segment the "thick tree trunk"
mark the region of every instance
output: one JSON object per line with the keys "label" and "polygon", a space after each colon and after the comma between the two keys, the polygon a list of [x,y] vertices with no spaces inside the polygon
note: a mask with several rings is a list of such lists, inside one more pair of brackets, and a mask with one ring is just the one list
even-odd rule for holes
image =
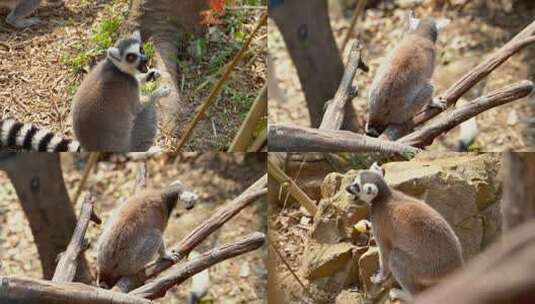
{"label": "thick tree trunk", "polygon": [[172,132],[179,132],[179,126],[186,125],[194,108],[192,104],[182,102],[177,87],[178,72],[177,61],[178,49],[184,47],[188,35],[199,35],[207,28],[201,24],[201,11],[206,10],[208,1],[204,0],[132,0],[129,18],[127,24],[131,27],[140,29],[143,41],[153,41],[156,52],[154,60],[156,66],[161,72],[160,84],[171,88],[171,93],[159,102],[159,118],[165,130]]}
{"label": "thick tree trunk", "polygon": [[[57,255],[67,248],[76,225],[76,216],[65,186],[60,165],[59,154],[55,153],[28,153],[4,154],[0,156],[0,169],[6,171],[15,189],[23,209],[29,222],[42,265],[44,279],[51,279],[55,271]],[[75,281],[90,282],[91,278],[85,257],[81,255],[77,274]]]}
{"label": "thick tree trunk", "polygon": [[327,2],[326,0],[307,0],[306,2],[298,0],[288,0],[286,1],[270,1],[270,17],[274,19],[283,37],[298,74],[305,96],[311,120],[311,126],[316,128],[320,125],[323,114],[324,103],[334,97],[344,71],[344,66],[335,41],[330,24]]}

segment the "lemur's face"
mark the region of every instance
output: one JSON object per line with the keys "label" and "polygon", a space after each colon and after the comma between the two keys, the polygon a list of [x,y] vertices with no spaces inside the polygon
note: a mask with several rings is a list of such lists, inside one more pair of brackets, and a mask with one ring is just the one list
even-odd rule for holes
{"label": "lemur's face", "polygon": [[129,38],[123,39],[118,41],[115,46],[108,48],[108,58],[122,71],[129,74],[134,75],[138,72],[141,73],[147,73],[148,69],[147,64],[147,60],[143,52],[141,45],[141,37],[139,31],[135,31],[133,35]]}
{"label": "lemur's face", "polygon": [[362,205],[362,201],[363,202],[370,205],[374,198],[378,195],[379,189],[377,185],[378,179],[382,179],[384,175],[384,170],[375,162],[368,170],[364,170],[360,171],[358,175],[350,185],[346,187],[346,190],[350,196],[358,205]]}

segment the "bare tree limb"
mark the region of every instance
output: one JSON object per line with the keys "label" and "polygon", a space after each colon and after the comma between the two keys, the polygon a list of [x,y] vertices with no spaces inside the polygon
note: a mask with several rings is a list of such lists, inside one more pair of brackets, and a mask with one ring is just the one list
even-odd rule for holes
{"label": "bare tree limb", "polygon": [[85,235],[91,216],[94,204],[94,200],[91,194],[87,194],[82,204],[78,221],[70,242],[66,250],[62,254],[54,273],[52,281],[59,282],[72,282],[75,276],[78,265],[78,261],[80,254],[84,249]]}
{"label": "bare tree limb", "polygon": [[259,232],[255,232],[246,236],[241,240],[227,244],[204,253],[197,257],[185,263],[174,266],[166,272],[166,274],[157,278],[153,281],[134,290],[128,293],[137,296],[150,299],[154,299],[163,297],[167,291],[174,286],[180,284],[190,277],[213,265],[225,260],[245,253],[256,249],[262,246],[265,241],[265,235]]}
{"label": "bare tree limb", "polygon": [[[486,60],[471,70],[446,90],[439,98],[446,100],[447,104],[450,106],[454,104],[461,96],[469,90],[481,80],[487,76],[510,57],[526,46],[534,42],[535,42],[535,37],[531,37],[509,43],[508,43],[493,54]],[[442,110],[437,108],[428,108],[413,119],[413,125],[420,125],[424,123],[442,112]]]}
{"label": "bare tree limb", "polygon": [[[180,260],[186,257],[189,253],[193,249],[213,232],[219,228],[244,208],[259,198],[267,193],[267,175],[263,176],[230,203],[216,210],[212,216],[198,226],[183,239],[172,248],[181,257]],[[157,275],[173,265],[172,261],[159,259],[158,261],[152,262],[134,276],[124,277],[120,279],[116,286],[120,291],[127,292],[139,286],[148,279]]]}
{"label": "bare tree limb", "polygon": [[149,300],[145,299],[133,295],[125,294],[103,289],[80,283],[62,282],[57,282],[27,278],[5,277],[0,276],[0,303],[7,303],[58,304],[70,304],[74,303],[95,304],[148,304],[153,303]]}
{"label": "bare tree limb", "polygon": [[[502,47],[491,55],[484,61],[472,69],[459,79],[437,98],[445,101],[450,106],[454,105],[457,101],[462,96],[484,78],[488,76],[493,71],[513,55],[531,43],[535,42],[535,36],[531,36],[535,33],[535,21],[534,21]],[[396,140],[414,130],[415,127],[423,124],[441,113],[444,110],[433,107],[431,108],[426,108],[412,119],[400,125],[390,125],[383,133],[385,137],[391,140]]]}
{"label": "bare tree limb", "polygon": [[473,101],[448,113],[443,117],[421,128],[398,140],[397,142],[408,145],[422,148],[431,144],[436,137],[450,130],[461,123],[487,110],[527,96],[533,91],[533,82],[524,80],[508,86],[491,92],[484,96],[480,97]]}
{"label": "bare tree limb", "polygon": [[322,119],[319,129],[326,129],[339,130],[343,124],[346,105],[357,93],[358,89],[354,90],[353,89],[352,83],[358,68],[368,71],[368,67],[361,61],[361,47],[357,40],[351,47],[349,55],[348,62],[345,68],[344,74],[342,78],[336,93],[332,101],[327,104],[327,107]]}
{"label": "bare tree limb", "polygon": [[377,152],[412,153],[419,153],[419,149],[398,143],[366,136],[348,131],[336,130],[322,130],[289,125],[273,124],[269,128],[268,143],[269,147],[269,151],[276,152],[337,152],[341,151],[352,152]]}

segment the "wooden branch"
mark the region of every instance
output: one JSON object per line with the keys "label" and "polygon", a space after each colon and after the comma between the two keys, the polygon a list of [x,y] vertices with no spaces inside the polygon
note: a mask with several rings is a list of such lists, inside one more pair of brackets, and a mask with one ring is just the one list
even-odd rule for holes
{"label": "wooden branch", "polygon": [[358,89],[353,91],[352,83],[358,68],[360,67],[367,72],[368,68],[361,60],[361,47],[357,40],[351,47],[349,55],[348,62],[345,68],[344,74],[338,88],[333,100],[327,103],[327,107],[322,119],[319,129],[324,129],[339,130],[343,123],[346,103],[356,96]]}
{"label": "wooden branch", "polygon": [[[259,198],[267,193],[267,175],[263,176],[230,203],[216,210],[212,216],[198,226],[183,239],[172,248],[180,257],[179,261],[184,258],[200,243],[216,230],[247,206]],[[134,276],[124,277],[120,279],[116,286],[120,291],[127,292],[139,286],[148,279],[157,275],[173,265],[172,261],[159,259],[158,261],[152,262]]]}
{"label": "wooden branch", "polygon": [[503,231],[508,231],[526,222],[535,220],[535,153],[517,153],[509,151],[504,154],[504,169],[505,173],[503,189],[502,212],[502,217]]}
{"label": "wooden branch", "polygon": [[419,153],[419,149],[398,143],[366,136],[348,131],[332,130],[325,130],[278,124],[274,124],[269,126],[268,137],[269,152],[337,152],[341,151],[352,152],[388,152],[401,153]]}
{"label": "wooden branch", "polygon": [[137,296],[150,299],[154,299],[163,297],[167,291],[175,285],[179,285],[187,279],[199,272],[203,271],[213,265],[225,260],[257,249],[263,245],[265,241],[265,235],[259,232],[255,232],[246,236],[241,240],[224,245],[221,247],[213,249],[185,263],[179,265],[175,265],[162,276],[157,278],[153,281],[134,290],[128,293]]}
{"label": "wooden branch", "polygon": [[224,84],[229,77],[234,68],[241,59],[243,55],[248,48],[253,39],[260,28],[265,24],[267,24],[267,12],[265,12],[260,18],[253,31],[229,64],[230,65],[226,66],[222,76],[212,89],[209,94],[199,107],[196,113],[191,122],[187,127],[184,133],[177,144],[177,150],[180,150],[185,144],[188,140],[199,121],[203,118],[204,114],[208,108],[215,100],[220,91],[223,87]]}
{"label": "wooden branch", "polygon": [[94,199],[91,194],[87,194],[82,204],[78,221],[70,242],[66,250],[62,253],[54,274],[52,281],[59,282],[72,282],[75,276],[78,265],[78,259],[85,246],[85,234],[92,214],[94,203]]}
{"label": "wooden branch", "polygon": [[[487,76],[510,57],[531,43],[535,42],[535,21],[534,21],[498,50],[492,54],[484,61],[472,69],[452,85],[436,99],[445,100],[449,106],[454,105],[460,97],[472,88],[480,81]],[[391,140],[396,140],[404,136],[413,131],[415,127],[423,124],[444,111],[438,108],[426,108],[412,119],[402,124],[394,125],[389,125],[385,130],[380,138],[387,138]]]}
{"label": "wooden branch", "polygon": [[268,158],[268,172],[269,176],[279,183],[279,185],[288,184],[288,191],[308,212],[312,217],[316,214],[318,209],[315,202],[296,184],[294,180],[289,177],[269,156]]}
{"label": "wooden branch", "polygon": [[264,85],[257,97],[236,135],[227,152],[235,152],[237,151],[242,152],[246,151],[251,144],[254,132],[262,118],[267,114],[267,85]]}
{"label": "wooden branch", "polygon": [[[466,74],[451,86],[442,94],[438,98],[446,101],[449,106],[454,105],[459,98],[461,97],[481,80],[487,76],[510,57],[531,43],[535,42],[535,37],[531,37],[509,43],[508,43],[493,54],[486,60],[481,63]],[[424,123],[442,112],[442,110],[438,108],[427,108],[427,109],[415,117],[412,122],[414,126],[420,125]]]}
{"label": "wooden branch", "polygon": [[61,282],[55,282],[28,278],[4,277],[0,276],[0,303],[7,303],[58,304],[70,304],[74,303],[95,304],[148,304],[153,303],[149,300],[137,297],[133,295],[125,294],[99,288],[81,283]]}
{"label": "wooden branch", "polygon": [[524,97],[531,93],[534,87],[532,81],[524,80],[511,85],[491,92],[484,96],[480,97],[473,101],[446,114],[446,115],[400,139],[397,142],[408,145],[422,148],[431,144],[436,137],[450,130],[461,123],[483,112],[490,109]]}
{"label": "wooden branch", "polygon": [[502,239],[490,247],[460,270],[448,277],[439,284],[418,295],[413,303],[418,304],[426,304],[430,303],[437,304],[455,303],[464,304],[487,304],[532,303],[535,298],[535,273],[533,269],[535,262],[535,222],[530,221],[504,235]]}

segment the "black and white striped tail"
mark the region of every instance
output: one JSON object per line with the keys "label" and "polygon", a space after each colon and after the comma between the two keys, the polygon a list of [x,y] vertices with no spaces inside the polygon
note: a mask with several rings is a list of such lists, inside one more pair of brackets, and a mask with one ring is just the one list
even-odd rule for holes
{"label": "black and white striped tail", "polygon": [[43,129],[40,129],[30,123],[22,123],[10,118],[7,118],[0,120],[0,148],[3,149],[9,148],[14,149],[21,149],[30,151],[51,152],[78,152],[81,150],[80,145],[77,141],[63,138],[64,137]]}

